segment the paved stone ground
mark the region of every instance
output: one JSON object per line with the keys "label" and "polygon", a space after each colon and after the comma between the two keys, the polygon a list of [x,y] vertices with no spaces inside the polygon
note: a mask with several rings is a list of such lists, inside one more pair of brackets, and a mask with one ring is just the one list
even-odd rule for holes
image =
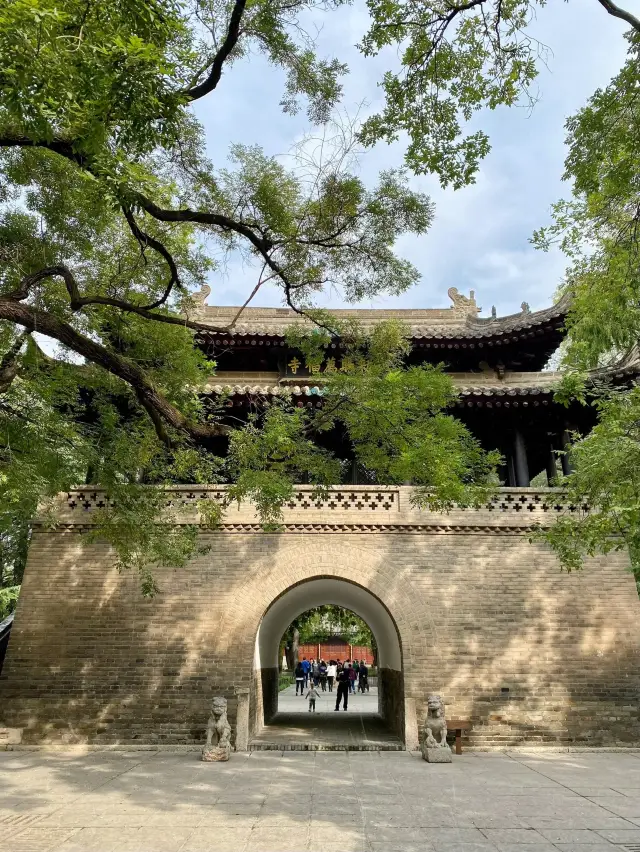
{"label": "paved stone ground", "polygon": [[399,738],[390,732],[378,712],[378,700],[377,689],[373,688],[369,693],[348,696],[348,709],[335,712],[336,691],[323,693],[316,701],[316,713],[309,713],[306,698],[295,695],[295,687],[290,687],[280,693],[277,714],[269,725],[265,726],[260,735],[252,740],[252,748],[280,748],[283,744],[308,748],[346,747],[368,749],[378,748],[391,749],[401,749],[402,744]]}
{"label": "paved stone ground", "polygon": [[[348,708],[347,713],[378,714],[378,694],[377,687],[372,687],[369,693],[362,693],[358,692],[354,695],[348,695]],[[302,698],[295,695],[295,686],[291,686],[279,693],[278,704],[278,711],[286,713],[308,713],[308,702],[304,697],[306,689]],[[333,692],[322,692],[319,686],[320,696],[316,703],[316,713],[334,712],[337,693],[335,686]]]}
{"label": "paved stone ground", "polygon": [[405,752],[336,752],[326,753],[258,752],[234,755],[228,764],[202,764],[195,753],[141,752],[85,753],[0,752],[0,849],[7,852],[247,852],[457,852],[613,852],[640,843],[640,754],[612,753],[526,755],[518,754],[464,754],[451,765],[427,765],[418,755]]}

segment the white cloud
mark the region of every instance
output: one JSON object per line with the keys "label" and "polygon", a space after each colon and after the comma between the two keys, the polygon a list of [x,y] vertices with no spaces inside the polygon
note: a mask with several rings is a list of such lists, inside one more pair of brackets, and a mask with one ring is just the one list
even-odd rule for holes
{"label": "white cloud", "polygon": [[[482,165],[476,184],[459,191],[442,190],[433,177],[413,178],[415,188],[429,193],[436,203],[436,218],[430,233],[418,238],[408,234],[399,241],[398,250],[415,264],[423,276],[420,284],[403,296],[377,299],[373,306],[426,307],[447,305],[447,288],[455,285],[462,293],[475,288],[478,301],[488,313],[493,303],[501,314],[516,312],[524,300],[534,309],[549,305],[563,274],[564,262],[559,252],[539,253],[528,242],[534,229],[547,221],[551,204],[571,189],[562,183],[565,118],[579,109],[596,87],[605,85],[622,64],[626,51],[623,23],[607,15],[599,4],[575,0],[569,3],[552,3],[540,10],[531,31],[549,50],[548,69],[543,67],[535,87],[539,100],[532,113],[524,109],[501,109],[477,117],[491,137],[492,151]],[[284,154],[306,129],[304,113],[291,118],[277,111],[283,80],[259,55],[226,74],[217,92],[198,109],[207,130],[212,158],[220,165],[230,142],[260,143],[269,154]],[[354,47],[366,29],[367,13],[362,1],[323,18],[318,51],[323,55],[337,54],[349,62],[351,74],[345,85],[344,105],[351,110],[364,100],[377,105],[381,95],[376,82],[395,54],[388,51],[384,58],[365,60]],[[225,276],[212,282],[214,290],[209,302],[234,305],[244,300],[256,280],[256,272],[231,259]],[[362,164],[362,177],[372,184],[381,169],[402,164],[402,143],[379,146],[365,154]],[[281,304],[278,290],[267,285],[255,299],[255,305]],[[326,302],[337,307],[341,302],[333,296]]]}

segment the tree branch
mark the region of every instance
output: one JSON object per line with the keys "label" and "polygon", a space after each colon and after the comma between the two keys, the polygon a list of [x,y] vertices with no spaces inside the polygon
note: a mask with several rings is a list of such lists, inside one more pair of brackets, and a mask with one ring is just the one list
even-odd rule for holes
{"label": "tree branch", "polygon": [[226,231],[232,231],[246,238],[263,257],[274,248],[273,242],[265,237],[258,236],[250,226],[225,215],[201,211],[196,211],[186,208],[176,210],[161,208],[144,195],[137,194],[136,199],[142,208],[153,217],[160,221],[167,222],[191,222],[201,224],[217,226]]}
{"label": "tree branch", "polygon": [[[188,222],[219,227],[223,231],[236,233],[246,238],[263,258],[269,268],[279,276],[283,277],[283,271],[268,253],[274,248],[274,243],[266,237],[258,235],[250,226],[225,215],[201,211],[196,211],[186,208],[175,210],[161,208],[141,193],[136,193],[135,201],[150,215],[159,221],[168,222]],[[95,176],[96,174],[87,158],[76,153],[71,142],[60,139],[38,141],[22,136],[0,137],[0,147],[37,147],[54,152],[76,163],[82,168]]]}
{"label": "tree branch", "polygon": [[246,0],[236,0],[230,19],[226,37],[214,57],[208,77],[200,84],[186,90],[185,95],[192,101],[199,99],[215,89],[221,77],[223,65],[236,45],[240,36],[240,25],[246,4]]}
{"label": "tree branch", "polygon": [[5,393],[10,387],[18,372],[19,363],[18,356],[23,345],[29,334],[28,331],[19,335],[0,361],[0,393]]}
{"label": "tree branch", "polygon": [[8,136],[4,137],[0,137],[0,147],[32,147],[44,148],[60,155],[72,161],[85,168],[87,165],[87,158],[83,155],[75,150],[72,142],[61,137],[55,137],[52,139],[39,141],[25,136]]}
{"label": "tree branch", "polygon": [[20,301],[28,296],[34,285],[45,278],[59,275],[63,277],[70,297],[70,306],[75,312],[92,305],[102,305],[115,308],[124,312],[134,313],[146,319],[179,326],[195,331],[227,333],[232,326],[219,327],[190,320],[186,317],[152,313],[148,307],[136,305],[120,299],[99,296],[91,297],[81,297],[73,274],[65,265],[58,265],[47,267],[29,276],[25,276],[19,288],[0,297],[14,301]]}
{"label": "tree branch", "polygon": [[640,19],[629,12],[616,5],[612,0],[598,0],[598,1],[610,15],[622,19],[638,32],[640,32]]}
{"label": "tree branch", "polygon": [[4,294],[4,298],[19,301],[26,299],[30,294],[32,289],[36,284],[45,279],[51,277],[59,276],[63,278],[73,307],[74,302],[79,298],[79,295],[76,282],[70,270],[65,265],[55,265],[50,267],[46,267],[34,273],[28,275],[23,278],[18,288],[8,294]]}
{"label": "tree branch", "polygon": [[162,297],[149,305],[142,306],[144,310],[151,310],[165,304],[175,286],[182,288],[177,267],[173,257],[164,244],[150,235],[140,229],[130,209],[124,205],[122,207],[123,213],[132,233],[139,243],[144,256],[144,248],[148,246],[153,249],[163,257],[169,267],[170,273],[170,277]]}
{"label": "tree branch", "polygon": [[274,277],[275,273],[269,275],[265,278],[262,277],[266,264],[263,264],[262,270],[259,277],[258,281],[253,290],[242,306],[239,309],[229,324],[228,328],[233,329],[244,310],[249,304],[255,296],[262,285],[270,280]]}
{"label": "tree branch", "polygon": [[225,430],[219,425],[201,424],[190,421],[156,389],[143,370],[120,355],[109,350],[95,341],[81,334],[68,324],[49,313],[6,297],[0,297],[0,318],[24,327],[29,332],[37,331],[57,340],[78,354],[126,382],[135,392],[138,398],[147,411],[152,409],[158,417],[170,426],[197,440],[205,439],[224,434]]}

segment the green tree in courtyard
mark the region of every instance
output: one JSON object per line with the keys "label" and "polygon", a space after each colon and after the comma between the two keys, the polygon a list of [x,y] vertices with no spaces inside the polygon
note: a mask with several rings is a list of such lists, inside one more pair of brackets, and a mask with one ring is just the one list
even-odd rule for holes
{"label": "green tree in courtyard", "polygon": [[[640,490],[638,480],[640,397],[637,389],[614,388],[602,378],[586,380],[586,371],[639,358],[640,290],[638,239],[640,216],[640,110],[637,93],[640,86],[640,17],[613,0],[595,0],[605,13],[627,24],[628,60],[608,86],[595,92],[584,109],[566,121],[568,153],[564,173],[572,189],[571,199],[554,205],[552,225],[539,229],[533,240],[541,249],[559,241],[569,261],[562,293],[571,296],[568,345],[561,366],[569,372],[557,398],[566,403],[576,399],[596,408],[599,426],[587,437],[575,435],[571,458],[574,472],[562,482],[574,504],[591,508],[562,517],[546,536],[566,569],[578,568],[586,556],[628,546],[634,571],[640,583]],[[466,123],[478,110],[534,102],[529,91],[546,50],[527,31],[535,11],[548,4],[543,0],[460,0],[402,0],[392,3],[370,1],[372,25],[362,47],[373,54],[390,44],[403,42],[401,70],[384,76],[385,109],[364,124],[364,140],[397,139],[400,128],[410,134],[406,162],[416,172],[437,172],[443,185],[461,186],[473,180],[480,160],[489,151],[489,141],[482,129],[466,132]],[[574,1],[577,16],[584,4]]]}
{"label": "green tree in courtyard", "polygon": [[[17,541],[37,502],[86,478],[108,486],[116,506],[101,513],[100,532],[116,545],[120,565],[139,568],[146,592],[153,592],[151,564],[183,564],[195,548],[195,530],[174,528],[155,485],[176,481],[234,481],[234,496],[255,498],[266,524],[278,524],[280,507],[301,474],[321,488],[336,479],[337,461],[318,447],[317,433],[339,424],[352,440],[359,460],[382,482],[405,482],[407,469],[425,498],[443,505],[476,499],[486,486],[495,457],[484,456],[461,424],[441,412],[454,394],[448,379],[436,369],[406,370],[400,362],[406,346],[401,330],[391,326],[371,342],[353,328],[350,365],[328,379],[325,412],[309,416],[285,404],[229,435],[220,410],[202,395],[214,367],[192,344],[200,328],[190,294],[213,276],[223,254],[236,251],[257,270],[253,296],[267,279],[280,287],[284,304],[309,315],[317,293],[337,286],[349,300],[403,291],[419,278],[416,270],[393,251],[402,232],[426,233],[434,213],[428,199],[410,190],[403,170],[383,174],[372,189],[359,180],[346,144],[310,171],[308,155],[288,169],[256,147],[231,146],[229,166],[207,161],[204,134],[189,107],[233,83],[233,67],[258,50],[286,75],[281,107],[289,114],[305,106],[311,125],[326,122],[339,100],[346,67],[339,57],[321,61],[304,26],[306,12],[340,15],[344,0],[208,0],[95,3],[77,0],[5,0],[0,6],[0,201],[0,519],[4,533]],[[401,45],[401,64],[382,78],[385,104],[356,131],[359,142],[366,145],[408,134],[406,165],[411,171],[437,173],[444,186],[471,183],[490,142],[482,131],[467,132],[467,123],[478,110],[525,102],[541,57],[539,44],[527,34],[528,21],[545,0],[369,0],[370,26],[359,45],[366,56]],[[627,242],[635,240],[634,97],[638,18],[609,0],[592,0],[632,28],[630,60],[618,79],[569,125],[568,177],[576,177],[576,210],[558,209],[558,228],[595,235],[595,255],[574,258],[568,286],[577,294],[572,321],[576,364],[622,350],[628,338],[606,341],[588,318],[594,302],[580,298],[580,281],[590,281],[597,294],[607,293],[604,275],[619,283],[618,315],[607,326],[632,331],[627,309],[635,305],[635,270],[614,247],[627,223]],[[55,355],[42,349],[40,334],[58,343]],[[228,459],[215,450],[220,439],[231,442]],[[325,333],[344,332],[316,315]],[[219,513],[211,508],[203,520],[215,526]],[[370,369],[361,356],[376,352]],[[160,537],[154,521],[168,521]],[[605,210],[611,231],[599,225]]]}
{"label": "green tree in courtyard", "polygon": [[[284,400],[245,428],[233,429],[204,392],[214,367],[193,344],[200,329],[191,294],[211,278],[225,253],[236,252],[256,269],[255,293],[267,279],[280,287],[284,303],[301,313],[308,313],[317,292],[338,286],[348,300],[403,291],[418,280],[417,270],[393,250],[402,232],[425,233],[434,215],[429,198],[411,191],[404,171],[383,172],[374,188],[367,188],[354,170],[348,141],[310,172],[308,156],[288,169],[256,147],[231,146],[228,165],[207,160],[204,134],[190,106],[233,84],[233,67],[257,49],[286,74],[282,110],[290,113],[305,105],[311,125],[326,122],[340,97],[344,63],[317,58],[300,18],[310,9],[340,14],[341,0],[287,2],[276,0],[189,0],[120,0],[107,4],[70,0],[19,0],[0,4],[0,270],[0,530],[10,549],[28,538],[28,522],[37,504],[84,480],[106,486],[114,502],[99,513],[97,532],[115,545],[119,565],[139,570],[145,593],[154,593],[153,564],[184,564],[196,547],[196,529],[175,526],[157,485],[174,482],[234,482],[232,497],[255,499],[265,524],[274,525],[295,481],[303,476],[320,488],[337,480],[338,462],[315,441],[318,433],[338,425],[352,438],[358,457],[379,481],[402,482],[412,467],[426,499],[470,501],[483,495],[496,456],[485,456],[461,424],[442,412],[455,395],[449,380],[437,368],[405,369],[400,362],[407,345],[401,330],[393,326],[367,337],[353,330],[349,365],[327,379],[325,412],[309,416]],[[208,506],[202,520],[213,527],[219,519],[220,507]],[[12,584],[20,572],[20,554],[8,555]],[[228,457],[219,448],[225,440],[231,448]],[[368,368],[362,354],[375,355]]]}
{"label": "green tree in courtyard", "polygon": [[326,641],[335,635],[347,640],[350,644],[371,648],[377,660],[377,646],[374,635],[365,621],[353,612],[340,606],[332,604],[324,604],[305,611],[288,626],[283,639],[288,669],[293,670],[298,659],[298,644]]}

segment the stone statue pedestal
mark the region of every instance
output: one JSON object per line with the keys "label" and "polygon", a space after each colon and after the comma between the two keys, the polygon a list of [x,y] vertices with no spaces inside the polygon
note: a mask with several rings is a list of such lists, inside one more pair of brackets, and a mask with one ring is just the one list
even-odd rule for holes
{"label": "stone statue pedestal", "polygon": [[201,760],[207,762],[215,762],[228,761],[230,758],[230,745],[218,746],[208,748],[206,747],[202,750]]}
{"label": "stone statue pedestal", "polygon": [[422,751],[423,759],[430,763],[452,763],[452,756],[450,748],[447,746],[445,747],[440,746],[432,748],[424,747]]}
{"label": "stone statue pedestal", "polygon": [[424,725],[424,734],[422,744],[422,755],[424,760],[431,763],[452,763],[452,754],[447,742],[447,730],[444,701],[440,695],[432,694],[427,697],[428,712]]}
{"label": "stone statue pedestal", "polygon": [[207,762],[221,762],[230,760],[231,744],[231,729],[227,717],[227,699],[221,696],[216,696],[212,700],[210,717],[207,726],[206,742],[201,753],[201,760]]}

